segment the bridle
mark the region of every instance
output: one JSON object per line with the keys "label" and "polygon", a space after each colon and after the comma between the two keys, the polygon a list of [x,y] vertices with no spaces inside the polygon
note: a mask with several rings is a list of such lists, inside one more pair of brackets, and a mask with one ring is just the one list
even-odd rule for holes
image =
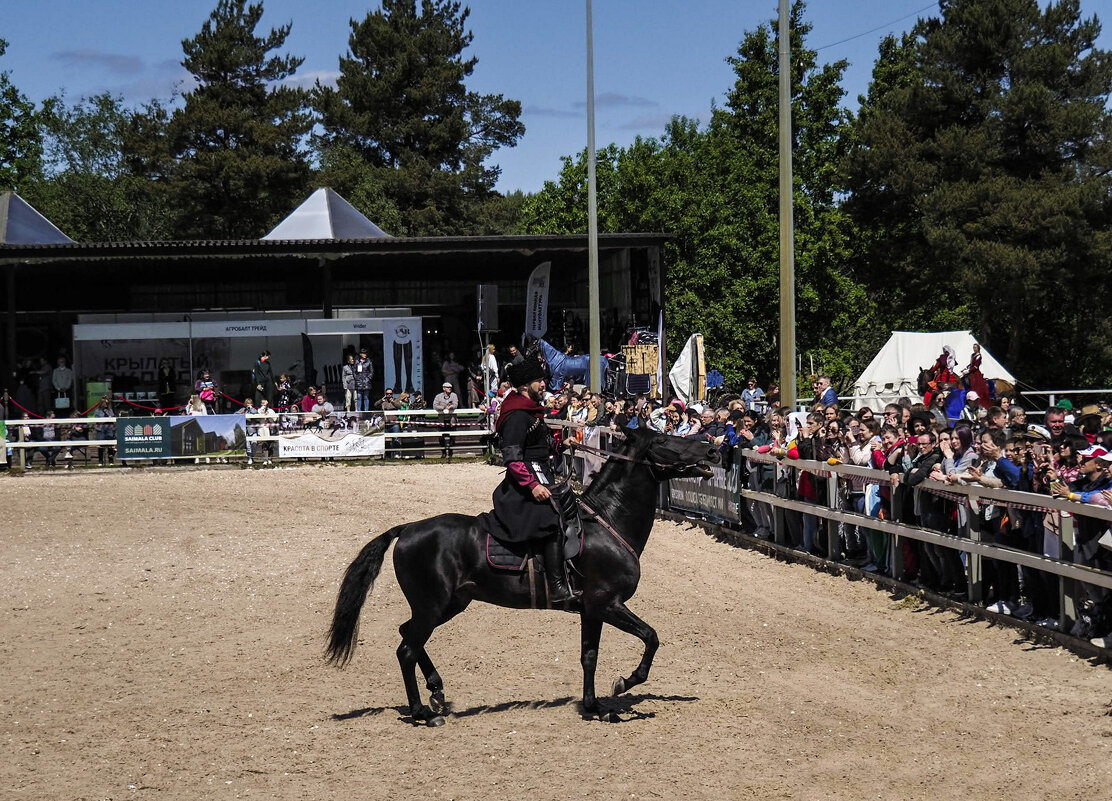
{"label": "bridle", "polygon": [[[607,451],[588,445],[573,441],[566,444],[572,451],[579,450],[602,456],[608,459],[616,459],[647,466],[654,480],[661,481],[656,471],[665,469],[669,466],[653,460],[635,458],[624,454]],[[575,500],[589,516],[597,520],[602,527],[616,539],[621,546],[633,556],[635,560],[639,561],[639,556],[635,550],[613,525],[597,511],[580,497]]]}
{"label": "bridle", "polygon": [[656,472],[666,470],[670,465],[657,461],[632,457],[621,453],[606,451],[599,448],[573,441],[567,443],[567,447],[573,451],[580,450],[610,459],[616,459],[636,464],[647,465],[654,480],[659,481],[665,480]]}

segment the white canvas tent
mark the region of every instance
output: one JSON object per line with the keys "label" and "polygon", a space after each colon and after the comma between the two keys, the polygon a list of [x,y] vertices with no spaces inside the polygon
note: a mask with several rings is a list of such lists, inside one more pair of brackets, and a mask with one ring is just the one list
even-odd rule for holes
{"label": "white canvas tent", "polygon": [[331,188],[320,188],[261,239],[268,240],[305,240],[385,238],[390,236],[371,221]]}
{"label": "white canvas tent", "polygon": [[[920,401],[917,387],[920,370],[932,366],[947,344],[955,350],[959,374],[968,365],[973,345],[977,341],[970,331],[920,332],[895,331],[854,384],[854,408],[859,409],[867,406],[875,410],[904,397]],[[989,379],[1001,378],[1015,384],[1015,378],[997,359],[982,346],[982,374]]]}

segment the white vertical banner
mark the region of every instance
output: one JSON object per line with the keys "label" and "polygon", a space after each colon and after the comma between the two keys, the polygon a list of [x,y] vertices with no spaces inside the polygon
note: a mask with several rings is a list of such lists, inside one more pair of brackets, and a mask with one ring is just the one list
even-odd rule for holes
{"label": "white vertical banner", "polygon": [[413,393],[416,389],[424,393],[422,372],[423,358],[422,335],[422,321],[420,317],[408,317],[404,318],[382,318],[383,342],[383,365],[384,387],[393,388],[396,394],[403,392]]}
{"label": "white vertical banner", "polygon": [[525,332],[530,335],[539,339],[547,333],[547,309],[549,292],[551,261],[539,265],[534,269],[529,277],[526,296],[526,311]]}

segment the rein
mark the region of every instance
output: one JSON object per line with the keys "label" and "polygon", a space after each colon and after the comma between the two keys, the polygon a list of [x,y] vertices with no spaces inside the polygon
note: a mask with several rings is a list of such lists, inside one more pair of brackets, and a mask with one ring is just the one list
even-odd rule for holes
{"label": "rein", "polygon": [[618,453],[605,450],[573,441],[567,443],[567,447],[573,451],[577,450],[581,450],[610,459],[617,459],[637,464],[648,466],[655,481],[661,480],[656,471],[664,469],[669,466],[663,463],[645,459],[639,459]]}
{"label": "rein", "polygon": [[593,509],[584,501],[580,498],[577,502],[589,516],[597,520],[618,542],[623,547],[633,556],[636,561],[639,561],[639,556],[633,548],[621,534],[598,512]]}

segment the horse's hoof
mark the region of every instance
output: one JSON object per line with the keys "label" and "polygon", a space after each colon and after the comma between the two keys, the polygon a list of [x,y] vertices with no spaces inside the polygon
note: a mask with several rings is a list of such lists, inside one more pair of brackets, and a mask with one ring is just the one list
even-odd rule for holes
{"label": "horse's hoof", "polygon": [[598,719],[603,722],[610,723],[617,723],[621,722],[621,719],[617,713],[613,711],[607,711],[599,714]]}
{"label": "horse's hoof", "polygon": [[618,678],[612,685],[611,696],[618,696],[627,690],[624,678]]}
{"label": "horse's hoof", "polygon": [[448,711],[448,705],[444,697],[443,693],[435,693],[430,696],[430,701],[429,705],[432,711],[437,715],[442,715]]}
{"label": "horse's hoof", "polygon": [[438,715],[431,718],[425,723],[429,727],[437,727],[445,725],[446,721],[444,717]]}

